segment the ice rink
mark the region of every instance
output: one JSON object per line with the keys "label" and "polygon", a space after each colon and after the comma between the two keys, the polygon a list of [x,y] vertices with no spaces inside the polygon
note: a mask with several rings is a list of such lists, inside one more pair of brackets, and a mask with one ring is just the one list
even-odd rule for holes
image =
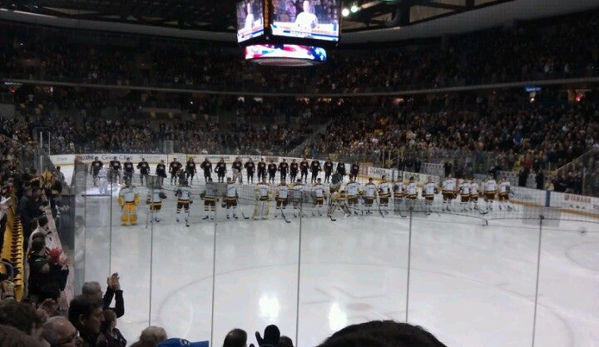
{"label": "ice rink", "polygon": [[[294,218],[290,208],[285,213],[291,224],[274,217],[275,211],[271,206],[269,220],[227,220],[219,207],[217,221],[206,222],[200,199],[191,207],[190,227],[175,222],[175,200],[170,192],[160,214],[161,222],[146,226],[146,206],[140,208],[138,225],[122,227],[115,191],[113,197],[87,197],[84,202],[86,226],[76,245],[84,280],[101,280],[113,272],[119,272],[124,292],[126,312],[117,324],[130,343],[136,341],[141,330],[149,325],[163,326],[171,337],[183,337],[193,340],[213,339],[213,345],[220,346],[227,331],[235,327],[247,330],[253,343],[253,332],[275,323],[301,347],[314,346],[345,325],[376,319],[393,319],[423,326],[450,347],[480,347],[531,346],[533,342],[533,325],[536,324],[535,345],[546,347],[599,347],[599,223],[565,220],[581,218],[562,213],[560,221],[545,221],[540,246],[539,296],[535,323],[535,297],[540,233],[539,220],[522,219],[525,208],[518,206],[516,212],[492,212],[484,217],[475,211],[460,215],[445,213],[426,215],[414,212],[413,218],[390,215],[352,216],[344,220],[338,211],[335,222],[322,217]],[[242,208],[246,216],[252,215],[253,207],[245,204]],[[143,202],[146,188],[138,188]],[[483,217],[490,220],[485,227]]]}

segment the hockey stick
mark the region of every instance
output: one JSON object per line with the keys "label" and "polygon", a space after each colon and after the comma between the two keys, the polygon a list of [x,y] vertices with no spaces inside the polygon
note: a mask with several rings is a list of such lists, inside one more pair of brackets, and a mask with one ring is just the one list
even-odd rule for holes
{"label": "hockey stick", "polygon": [[379,210],[379,212],[383,218],[385,218],[379,203],[378,201],[379,200],[375,198],[374,201],[376,202],[378,210]]}
{"label": "hockey stick", "polygon": [[248,217],[244,214],[242,207],[241,209],[241,206],[239,202],[239,200],[237,197],[237,203],[239,207],[239,209],[241,213],[243,218],[247,220],[248,219],[250,218]]}
{"label": "hockey stick", "polygon": [[292,222],[288,220],[284,213],[284,210],[282,206],[281,206],[280,210],[284,220],[285,220],[286,223],[290,223]]}

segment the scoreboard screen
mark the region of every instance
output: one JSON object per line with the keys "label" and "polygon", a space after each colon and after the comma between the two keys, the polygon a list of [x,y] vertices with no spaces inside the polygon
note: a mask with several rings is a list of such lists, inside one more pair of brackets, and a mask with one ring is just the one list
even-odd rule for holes
{"label": "scoreboard screen", "polygon": [[328,41],[338,41],[340,33],[340,0],[299,0],[295,1],[287,0],[271,0],[270,6],[272,10],[270,25],[270,29],[273,36],[291,37],[305,39]]}
{"label": "scoreboard screen", "polygon": [[264,2],[261,0],[245,0],[237,3],[237,36],[238,44],[253,38],[258,37],[264,34]]}

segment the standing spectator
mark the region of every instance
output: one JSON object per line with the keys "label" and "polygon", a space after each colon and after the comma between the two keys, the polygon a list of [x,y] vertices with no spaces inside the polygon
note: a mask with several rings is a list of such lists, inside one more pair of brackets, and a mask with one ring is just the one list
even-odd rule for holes
{"label": "standing spectator", "polygon": [[120,331],[116,328],[117,322],[117,318],[115,312],[112,310],[103,310],[104,320],[101,325],[100,334],[96,342],[96,347],[126,347],[127,343],[126,339],[122,335]]}
{"label": "standing spectator", "polygon": [[444,167],[445,177],[448,177],[452,172],[453,168],[453,164],[450,162],[448,161],[444,163]]}
{"label": "standing spectator", "polygon": [[19,302],[15,300],[0,300],[0,325],[9,326],[14,328],[32,337],[42,343],[42,331],[43,317],[35,311],[32,305]]}
{"label": "standing spectator", "polygon": [[518,186],[521,187],[526,187],[527,183],[528,175],[529,177],[530,172],[528,168],[522,168],[519,173],[518,176]]}
{"label": "standing spectator", "polygon": [[[106,292],[102,297],[102,290],[100,284],[96,281],[83,283],[82,294],[103,301],[103,309],[109,309],[113,310],[118,318],[122,317],[125,312],[123,294],[120,285],[120,278],[116,272],[107,278],[107,287]],[[115,308],[109,308],[114,298],[115,302]]]}
{"label": "standing spectator", "polygon": [[47,251],[45,245],[46,243],[44,234],[32,239],[31,252],[28,261],[30,272],[28,282],[29,297],[32,302],[40,303],[47,299],[52,299],[56,301],[60,298],[60,294],[65,288],[69,270],[55,260],[58,259],[51,258],[46,255]]}
{"label": "standing spectator", "polygon": [[536,173],[535,177],[536,189],[540,189],[540,190],[544,189],[544,179],[545,181],[544,175],[542,170],[538,170]]}
{"label": "standing spectator", "polygon": [[23,228],[24,238],[25,243],[33,231],[31,227],[31,223],[36,217],[40,216],[42,211],[42,207],[37,203],[40,193],[40,188],[25,187],[24,195],[19,203],[19,207],[18,209],[22,224]]}
{"label": "standing spectator", "polygon": [[95,347],[95,344],[100,331],[101,324],[104,319],[102,307],[102,302],[96,298],[85,295],[81,295],[74,298],[70,303],[68,314],[68,319],[78,331],[82,341],[82,347]]}

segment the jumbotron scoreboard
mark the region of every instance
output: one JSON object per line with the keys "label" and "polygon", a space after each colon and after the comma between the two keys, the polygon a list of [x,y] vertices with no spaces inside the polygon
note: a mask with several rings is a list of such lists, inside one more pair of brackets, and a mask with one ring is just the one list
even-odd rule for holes
{"label": "jumbotron scoreboard", "polygon": [[244,56],[246,60],[265,65],[290,66],[308,66],[326,63],[326,48],[336,45],[340,36],[340,0],[321,1],[307,0],[244,0],[237,3],[237,36],[238,42],[244,49]]}

